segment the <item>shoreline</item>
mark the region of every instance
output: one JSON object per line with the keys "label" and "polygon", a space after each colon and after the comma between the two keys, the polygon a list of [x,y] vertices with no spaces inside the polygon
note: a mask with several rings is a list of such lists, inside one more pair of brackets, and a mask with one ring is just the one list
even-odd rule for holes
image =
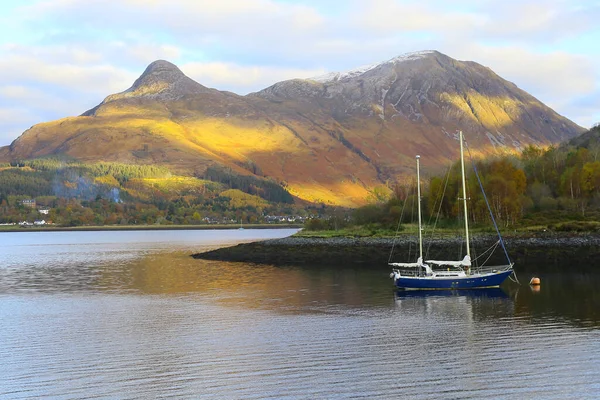
{"label": "shoreline", "polygon": [[[240,262],[286,266],[338,266],[347,268],[358,267],[387,267],[387,263],[416,259],[418,249],[416,236],[406,236],[395,238],[357,238],[337,237],[333,238],[291,237],[246,243],[190,255],[196,259]],[[545,233],[523,236],[503,238],[511,260],[518,270],[527,270],[527,265],[545,265],[547,269],[558,268],[579,268],[594,269],[600,257],[600,234],[566,234]],[[427,259],[458,259],[463,238],[448,236],[428,241],[424,246],[424,251],[431,250]],[[497,237],[488,235],[477,235],[471,241],[471,245],[475,250],[471,253],[474,260],[487,249],[495,245]],[[506,256],[499,245],[489,261],[494,265],[506,263]]]}
{"label": "shoreline", "polygon": [[[236,230],[241,229],[239,225],[225,224],[223,225],[137,225],[111,226],[84,226],[62,227],[55,226],[49,227],[31,227],[9,226],[0,226],[0,233],[17,232],[45,232],[74,231],[115,231],[166,230]],[[244,226],[243,229],[299,229],[303,225],[291,224],[249,224]]]}

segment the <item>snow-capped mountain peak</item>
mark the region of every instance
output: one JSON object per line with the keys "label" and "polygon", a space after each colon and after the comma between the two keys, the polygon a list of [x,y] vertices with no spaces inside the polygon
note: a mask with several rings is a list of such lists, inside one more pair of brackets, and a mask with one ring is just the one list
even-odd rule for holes
{"label": "snow-capped mountain peak", "polygon": [[427,50],[425,51],[421,51],[406,53],[383,62],[371,64],[344,72],[332,72],[310,78],[308,80],[324,83],[349,79],[359,76],[369,71],[386,64],[394,64],[402,62],[418,60],[436,52],[432,50]]}

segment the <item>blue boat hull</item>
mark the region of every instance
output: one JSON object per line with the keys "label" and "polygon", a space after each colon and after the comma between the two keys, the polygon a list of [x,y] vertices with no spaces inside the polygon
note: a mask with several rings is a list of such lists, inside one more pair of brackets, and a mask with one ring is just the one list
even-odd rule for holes
{"label": "blue boat hull", "polygon": [[404,289],[469,289],[480,288],[497,287],[504,282],[513,271],[508,270],[500,272],[474,276],[456,277],[442,277],[438,278],[422,277],[406,277],[402,276],[395,280],[394,284],[399,288]]}

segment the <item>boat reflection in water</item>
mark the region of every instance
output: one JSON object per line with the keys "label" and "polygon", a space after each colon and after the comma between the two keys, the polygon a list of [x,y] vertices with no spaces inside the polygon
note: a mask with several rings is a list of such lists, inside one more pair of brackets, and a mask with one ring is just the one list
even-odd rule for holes
{"label": "boat reflection in water", "polygon": [[[461,328],[468,331],[475,326],[472,322],[487,320],[491,315],[494,319],[513,318],[515,311],[515,304],[513,298],[500,288],[491,288],[487,289],[459,290],[403,290],[395,291],[395,305],[404,316],[414,316],[428,320],[433,318],[442,325],[449,323],[451,327],[459,321],[466,324]],[[449,328],[451,332],[454,328]]]}
{"label": "boat reflection in water", "polygon": [[509,299],[508,295],[502,288],[490,288],[486,289],[475,289],[453,290],[401,290],[395,291],[396,300],[400,300],[406,298],[416,298],[439,297],[459,297],[482,298],[494,298]]}

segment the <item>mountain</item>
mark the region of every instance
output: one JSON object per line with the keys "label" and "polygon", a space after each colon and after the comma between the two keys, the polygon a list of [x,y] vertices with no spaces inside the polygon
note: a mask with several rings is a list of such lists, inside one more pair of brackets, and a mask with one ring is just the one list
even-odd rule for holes
{"label": "mountain", "polygon": [[457,158],[456,130],[463,130],[473,151],[483,154],[518,150],[529,143],[542,145],[564,141],[582,133],[584,129],[558,114],[527,93],[497,75],[491,70],[474,62],[458,61],[436,51],[425,51],[405,55],[380,63],[343,73],[332,73],[310,79],[297,79],[281,82],[256,93],[243,96],[204,87],[186,76],[174,65],[166,61],[154,61],[128,90],[109,96],[100,104],[80,116],[39,124],[26,131],[8,147],[0,148],[0,160],[14,160],[58,154],[65,154],[83,161],[101,160],[166,165],[181,173],[201,175],[208,166],[218,164],[230,167],[239,174],[252,174],[268,177],[284,184],[291,193],[304,200],[352,206],[362,204],[373,188],[412,173],[415,155],[420,153],[425,167],[435,168]]}

